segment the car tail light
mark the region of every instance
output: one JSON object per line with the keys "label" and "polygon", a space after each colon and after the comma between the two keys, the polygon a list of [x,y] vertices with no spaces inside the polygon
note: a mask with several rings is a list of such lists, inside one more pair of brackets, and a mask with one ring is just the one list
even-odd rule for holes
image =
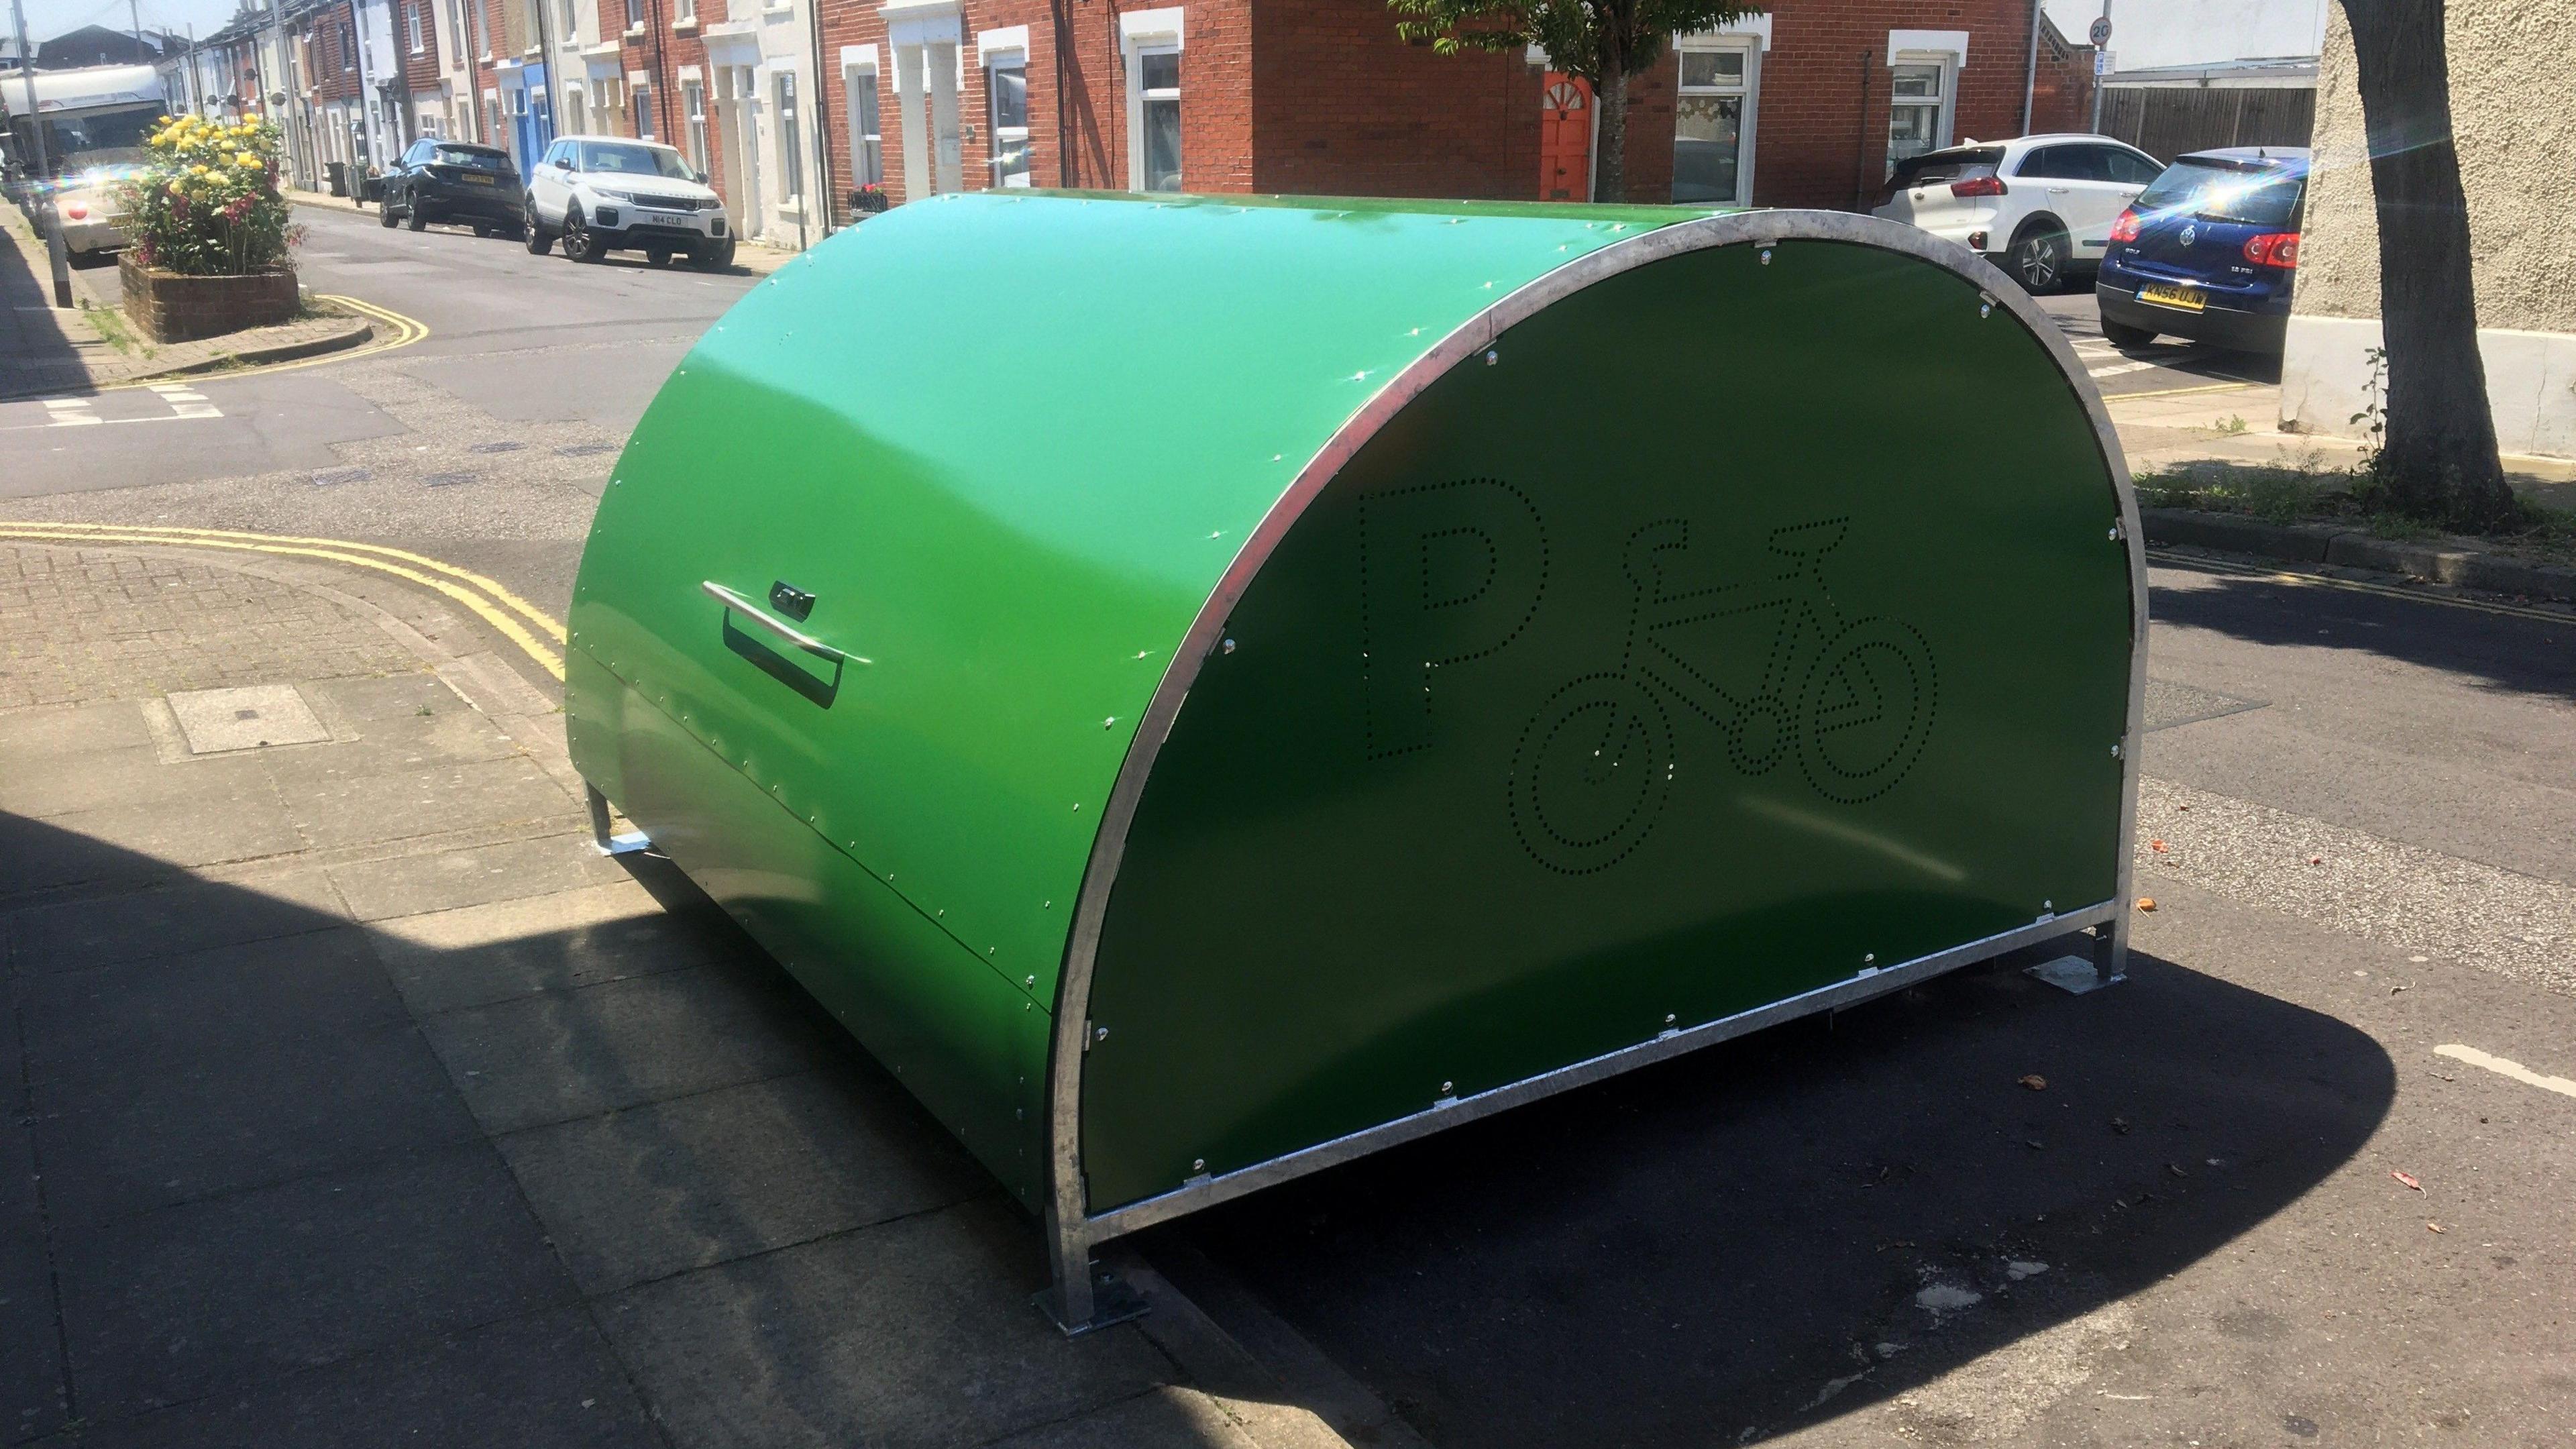
{"label": "car tail light", "polygon": [[2141,219],[2134,207],[2124,210],[2112,226],[2108,240],[2115,243],[2133,243],[2138,240],[2141,229]]}
{"label": "car tail light", "polygon": [[1954,196],[1959,198],[1998,197],[2008,194],[2007,187],[2001,178],[1995,174],[1965,178],[1951,183],[1949,188]]}
{"label": "car tail light", "polygon": [[2247,261],[2254,264],[2294,270],[2297,265],[2300,237],[2299,232],[2256,235],[2244,243],[2243,253]]}

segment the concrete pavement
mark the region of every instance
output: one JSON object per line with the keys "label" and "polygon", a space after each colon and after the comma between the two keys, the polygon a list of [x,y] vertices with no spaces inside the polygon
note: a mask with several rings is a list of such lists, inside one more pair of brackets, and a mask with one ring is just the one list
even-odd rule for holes
{"label": "concrete pavement", "polygon": [[54,1445],[739,1444],[1326,1446],[1343,1440],[1168,1287],[1153,1322],[1066,1341],[1028,1301],[1046,1277],[1039,1239],[979,1168],[777,968],[663,862],[593,853],[554,712],[447,603],[397,590],[374,604],[348,570],[294,557],[229,559],[187,549],[0,544],[0,941],[8,994],[0,1066],[14,1105],[0,1131],[0,1442]]}

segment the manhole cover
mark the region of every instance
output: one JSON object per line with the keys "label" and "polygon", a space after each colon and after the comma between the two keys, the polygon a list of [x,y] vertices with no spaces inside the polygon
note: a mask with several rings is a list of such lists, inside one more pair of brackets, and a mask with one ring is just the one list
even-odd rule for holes
{"label": "manhole cover", "polygon": [[325,741],[331,736],[292,685],[265,685],[173,693],[165,697],[191,752],[199,755],[279,745]]}

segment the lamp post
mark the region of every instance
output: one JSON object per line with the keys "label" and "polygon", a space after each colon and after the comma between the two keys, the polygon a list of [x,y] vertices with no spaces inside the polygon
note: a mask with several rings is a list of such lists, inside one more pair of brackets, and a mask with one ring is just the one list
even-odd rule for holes
{"label": "lamp post", "polygon": [[25,21],[23,0],[12,0],[17,40],[17,60],[25,86],[29,126],[34,152],[35,168],[42,195],[41,222],[45,232],[56,307],[67,310],[74,307],[67,254],[52,186],[44,184],[49,178],[50,166],[46,137],[36,98],[32,54]]}

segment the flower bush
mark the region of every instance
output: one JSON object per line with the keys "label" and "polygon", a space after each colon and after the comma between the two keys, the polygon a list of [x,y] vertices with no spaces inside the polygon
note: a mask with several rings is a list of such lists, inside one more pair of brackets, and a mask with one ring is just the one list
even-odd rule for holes
{"label": "flower bush", "polygon": [[195,116],[167,117],[149,139],[150,162],[122,187],[124,226],[137,261],[146,266],[195,277],[248,275],[284,268],[296,236],[279,183],[280,138],[276,127],[264,121],[222,122]]}

